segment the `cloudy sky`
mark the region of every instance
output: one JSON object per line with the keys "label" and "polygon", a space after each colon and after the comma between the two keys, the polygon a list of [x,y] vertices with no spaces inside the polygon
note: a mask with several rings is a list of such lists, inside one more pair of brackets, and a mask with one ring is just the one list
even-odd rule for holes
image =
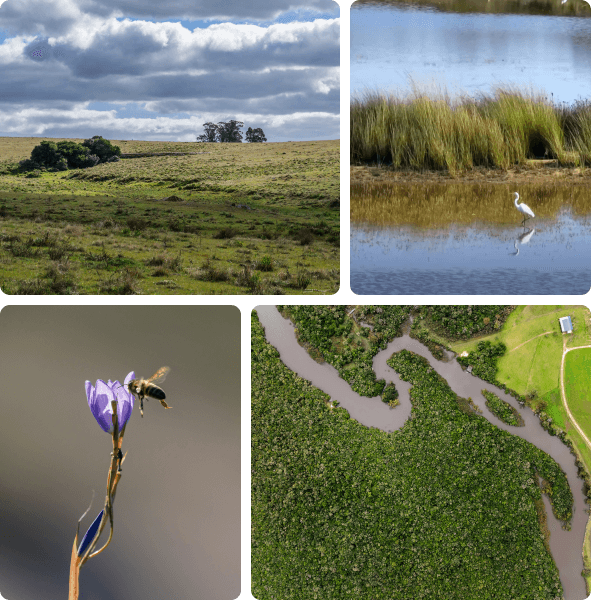
{"label": "cloudy sky", "polygon": [[193,141],[203,130],[202,123],[235,120],[244,121],[244,129],[262,127],[269,141],[339,139],[339,6],[331,0],[227,0],[221,1],[197,0],[0,0],[0,136],[88,137],[96,134],[112,139],[135,139]]}

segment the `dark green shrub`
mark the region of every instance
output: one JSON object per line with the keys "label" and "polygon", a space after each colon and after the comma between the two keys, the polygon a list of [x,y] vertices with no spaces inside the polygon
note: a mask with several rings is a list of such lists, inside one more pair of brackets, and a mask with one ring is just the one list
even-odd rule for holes
{"label": "dark green shrub", "polygon": [[113,145],[110,141],[105,139],[101,136],[93,136],[93,138],[87,139],[83,142],[83,146],[89,149],[89,153],[98,157],[100,162],[105,162],[114,156],[120,157],[121,151],[119,147]]}
{"label": "dark green shrub", "polygon": [[95,166],[100,163],[100,158],[95,154],[91,154],[87,156],[87,157],[84,164],[84,168],[91,168]]}
{"label": "dark green shrub", "polygon": [[213,236],[214,239],[230,239],[236,236],[238,232],[233,228],[232,227],[228,227],[222,229],[215,234]]}
{"label": "dark green shrub", "polygon": [[57,142],[57,150],[62,157],[66,159],[68,168],[85,168],[87,165],[87,161],[89,154],[89,149],[80,144],[70,141],[64,141]]}
{"label": "dark green shrub", "polygon": [[[33,171],[38,170],[40,169],[41,165],[31,159],[26,159],[19,162],[19,166],[22,171]],[[41,172],[39,171],[39,175],[37,176],[40,176]],[[38,175],[34,175],[32,176],[36,176]]]}
{"label": "dark green shrub", "polygon": [[145,230],[148,226],[148,222],[142,218],[134,217],[129,217],[126,222],[128,228],[132,231],[141,231]]}
{"label": "dark green shrub", "polygon": [[387,403],[390,407],[394,407],[400,404],[398,391],[393,383],[388,383],[385,387],[382,394],[382,402]]}
{"label": "dark green shrub", "polygon": [[61,157],[58,151],[56,143],[44,140],[32,150],[30,160],[39,165],[47,167],[55,167]]}

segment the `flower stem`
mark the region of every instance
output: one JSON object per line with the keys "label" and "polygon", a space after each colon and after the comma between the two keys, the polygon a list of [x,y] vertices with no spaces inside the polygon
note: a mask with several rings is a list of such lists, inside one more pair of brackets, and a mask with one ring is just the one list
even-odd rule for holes
{"label": "flower stem", "polygon": [[[75,537],[71,560],[68,600],[78,600],[79,592],[79,572],[82,566],[91,558],[103,551],[111,542],[113,535],[113,504],[116,491],[122,473],[121,466],[125,458],[121,453],[121,448],[125,427],[119,433],[117,409],[117,401],[111,401],[112,413],[113,431],[112,435],[113,447],[110,466],[108,471],[106,496],[102,519],[94,537],[82,556],[78,556],[77,543],[78,545],[79,521]],[[104,546],[93,553],[108,518],[110,523],[110,530],[109,537]]]}

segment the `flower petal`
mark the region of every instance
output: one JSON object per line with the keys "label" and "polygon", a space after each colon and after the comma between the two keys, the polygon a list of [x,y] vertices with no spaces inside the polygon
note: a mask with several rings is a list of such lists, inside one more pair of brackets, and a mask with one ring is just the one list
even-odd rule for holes
{"label": "flower petal", "polygon": [[[85,385],[87,398],[89,406],[93,415],[103,430],[108,433],[112,433],[113,429],[112,416],[112,408],[111,403],[113,400],[117,401],[117,410],[119,429],[123,428],[129,419],[132,413],[134,401],[134,395],[122,384],[118,380],[112,381],[109,379],[106,384],[103,380],[97,380],[95,389],[88,380]],[[135,376],[134,372],[130,372],[125,379],[125,383],[131,381]]]}
{"label": "flower petal", "polygon": [[78,551],[78,556],[82,556],[91,542],[94,538],[101,522],[104,511],[104,508],[96,518],[91,525],[85,534],[80,544]]}
{"label": "flower petal", "polygon": [[87,396],[87,400],[90,406],[91,403],[94,399],[95,390],[94,386],[92,386],[91,382],[87,380],[85,383],[86,394]]}

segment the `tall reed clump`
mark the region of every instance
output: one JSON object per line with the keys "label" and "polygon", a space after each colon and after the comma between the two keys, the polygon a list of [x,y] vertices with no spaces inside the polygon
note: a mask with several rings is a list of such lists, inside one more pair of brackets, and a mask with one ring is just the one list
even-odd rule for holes
{"label": "tall reed clump", "polygon": [[578,156],[578,162],[583,166],[587,166],[591,165],[591,100],[579,100],[571,107],[562,107],[560,111],[562,126],[565,131],[567,142],[572,149]]}
{"label": "tall reed clump", "polygon": [[[540,93],[509,88],[497,88],[492,94],[475,97],[463,96],[452,99],[446,90],[438,89],[424,92],[413,83],[407,95],[368,92],[361,98],[353,99],[351,107],[351,161],[356,162],[373,162],[390,164],[395,168],[447,170],[452,173],[478,166],[505,168],[536,157],[556,158],[562,162],[566,161],[565,135],[558,109]],[[578,132],[588,131],[589,143],[581,147],[591,159],[591,111],[579,111],[588,117],[588,121],[577,122]]]}
{"label": "tall reed clump", "polygon": [[480,101],[480,110],[483,114],[499,124],[502,132],[509,164],[523,163],[527,158],[541,157],[556,158],[563,163],[565,159],[565,138],[557,108],[544,96],[532,91],[526,92],[516,89],[498,87],[492,95],[482,95]]}

